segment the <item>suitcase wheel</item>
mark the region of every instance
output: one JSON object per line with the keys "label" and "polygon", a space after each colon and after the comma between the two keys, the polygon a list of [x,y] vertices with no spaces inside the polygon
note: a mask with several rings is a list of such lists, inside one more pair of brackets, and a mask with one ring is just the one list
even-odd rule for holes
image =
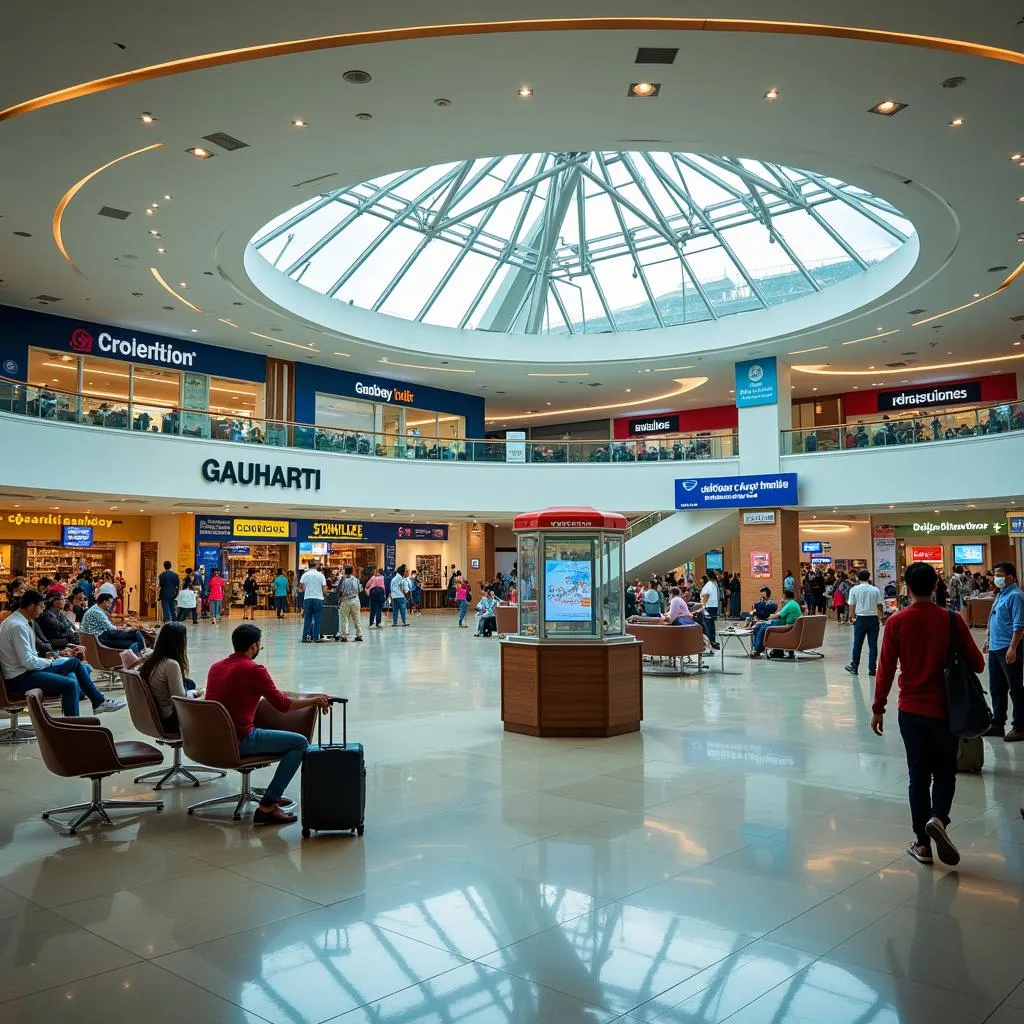
{"label": "suitcase wheel", "polygon": [[303,838],[309,838],[312,831],[308,828],[302,827],[301,833]]}
{"label": "suitcase wheel", "polygon": [[361,824],[357,826],[356,831],[357,836],[364,836],[364,826],[365,825]]}

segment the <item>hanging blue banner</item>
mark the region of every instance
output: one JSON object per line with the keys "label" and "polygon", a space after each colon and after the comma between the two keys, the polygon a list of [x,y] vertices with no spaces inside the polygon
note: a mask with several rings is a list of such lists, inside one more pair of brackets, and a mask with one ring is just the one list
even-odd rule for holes
{"label": "hanging blue banner", "polygon": [[778,400],[778,385],[777,362],[774,356],[735,363],[735,394],[736,406],[740,408],[775,404]]}
{"label": "hanging blue banner", "polygon": [[675,509],[773,507],[797,504],[797,473],[739,476],[680,479],[675,481]]}

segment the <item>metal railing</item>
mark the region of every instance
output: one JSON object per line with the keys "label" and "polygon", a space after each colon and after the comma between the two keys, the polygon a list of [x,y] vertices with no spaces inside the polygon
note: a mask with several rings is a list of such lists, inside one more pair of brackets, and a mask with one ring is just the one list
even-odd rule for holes
{"label": "metal railing", "polygon": [[654,511],[638,518],[629,523],[625,536],[627,541],[633,539],[667,518],[674,515],[675,511]]}
{"label": "metal railing", "polygon": [[732,458],[738,455],[738,436],[736,432],[713,436],[697,434],[656,441],[651,439],[595,441],[508,441],[501,439],[433,438],[342,429],[256,417],[227,416],[146,401],[113,399],[87,392],[69,392],[22,383],[0,376],[0,411],[51,421],[87,425],[125,432],[149,433],[326,452],[347,455],[399,459],[518,464],[631,464]]}
{"label": "metal railing", "polygon": [[781,436],[781,451],[783,455],[806,454],[950,441],[970,437],[996,435],[1014,431],[1024,431],[1024,402],[1008,402],[989,406],[975,407],[949,412],[895,417],[889,416],[843,424],[782,431]]}

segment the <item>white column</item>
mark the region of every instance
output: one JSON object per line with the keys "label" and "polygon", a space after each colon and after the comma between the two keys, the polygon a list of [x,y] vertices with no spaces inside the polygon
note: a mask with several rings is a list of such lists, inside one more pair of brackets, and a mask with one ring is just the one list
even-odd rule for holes
{"label": "white column", "polygon": [[777,365],[778,391],[778,400],[775,404],[750,407],[738,409],[739,459],[739,475],[749,475],[780,472],[780,431],[790,429],[792,423],[791,376],[790,366],[779,361]]}

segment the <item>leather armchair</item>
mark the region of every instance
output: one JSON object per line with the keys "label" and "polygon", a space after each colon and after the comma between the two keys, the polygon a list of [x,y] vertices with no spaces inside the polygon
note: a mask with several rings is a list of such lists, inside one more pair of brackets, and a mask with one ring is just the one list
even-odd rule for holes
{"label": "leather armchair", "polygon": [[27,701],[23,699],[13,698],[8,695],[2,675],[0,675],[0,713],[7,715],[9,719],[9,727],[0,733],[0,742],[5,742],[11,744],[23,741],[36,739],[33,728],[19,724],[19,716],[27,710]]}
{"label": "leather armchair", "polygon": [[171,766],[137,776],[134,781],[138,783],[158,779],[153,790],[159,790],[169,781],[180,777],[190,781],[196,788],[201,784],[196,774],[205,774],[217,779],[226,776],[226,771],[198,765],[183,765],[181,759],[183,741],[180,732],[168,732],[164,727],[155,698],[150,688],[138,672],[129,669],[121,673],[130,716],[133,724],[140,733],[156,740],[157,744],[169,746],[173,753]]}
{"label": "leather armchair", "polygon": [[[684,657],[697,656],[697,672],[705,671],[702,658],[707,651],[703,629],[698,625],[668,625],[661,623],[628,623],[625,628],[626,632],[643,643],[643,654],[650,657],[667,658],[673,662]],[[680,662],[680,674],[694,674],[683,672]]]}
{"label": "leather armchair", "polygon": [[74,834],[92,815],[98,815],[106,824],[112,824],[107,808],[141,808],[163,810],[162,800],[104,800],[102,794],[102,779],[121,771],[160,763],[164,756],[155,747],[140,741],[114,741],[112,734],[94,717],[51,717],[44,705],[42,691],[34,689],[26,693],[28,710],[35,728],[41,756],[48,769],[57,776],[88,778],[91,782],[91,797],[90,802],[47,810],[41,815],[44,820],[55,814],[81,812],[69,822],[54,822],[69,834]]}
{"label": "leather armchair", "polygon": [[85,649],[85,659],[95,672],[106,677],[108,689],[112,689],[116,683],[120,682],[120,676],[123,666],[120,650],[116,650],[102,645],[94,635],[80,631],[81,644]]}

